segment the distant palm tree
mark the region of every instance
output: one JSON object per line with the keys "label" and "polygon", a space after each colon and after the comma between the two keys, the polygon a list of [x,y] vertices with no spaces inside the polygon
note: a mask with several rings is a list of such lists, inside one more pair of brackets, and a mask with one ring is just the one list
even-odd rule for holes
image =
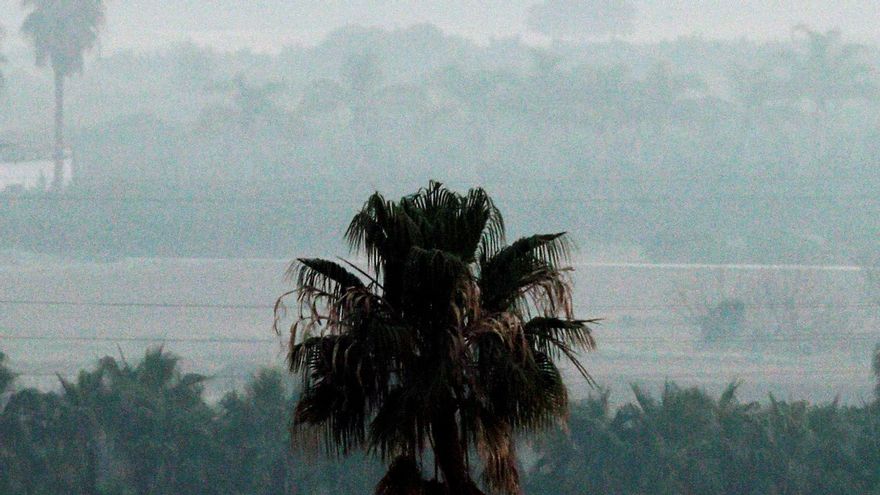
{"label": "distant palm tree", "polygon": [[811,101],[821,115],[827,112],[830,104],[836,101],[864,98],[870,98],[876,95],[876,88],[870,66],[861,59],[865,48],[860,45],[843,42],[841,31],[833,30],[824,33],[812,30],[806,26],[800,25],[795,28],[795,34],[803,34],[801,52],[790,55],[793,63],[791,83],[796,94]]}
{"label": "distant palm tree", "polygon": [[[198,490],[192,484],[200,484],[208,475],[204,460],[215,451],[209,449],[208,430],[203,426],[209,423],[212,413],[202,398],[206,376],[181,372],[178,358],[160,347],[147,350],[141,362],[134,365],[108,357],[102,359],[95,370],[80,372],[75,381],[62,380],[63,401],[72,419],[67,438],[74,438],[80,449],[77,474],[90,489],[85,493],[97,493],[97,484],[116,483],[130,487],[136,493],[194,493]],[[199,457],[192,455],[193,451],[200,451]],[[105,470],[99,469],[100,465],[110,466]]]}
{"label": "distant palm tree", "polygon": [[2,352],[0,352],[0,395],[6,392],[11,386],[15,380],[17,375],[8,368],[8,360],[6,355]]}
{"label": "distant palm tree", "polygon": [[872,366],[872,370],[874,374],[875,378],[875,396],[877,401],[880,405],[880,344],[878,344],[874,350]]}
{"label": "distant palm tree", "polygon": [[85,53],[94,48],[98,41],[99,33],[105,18],[105,7],[102,0],[23,0],[23,7],[32,9],[22,24],[21,31],[34,46],[37,66],[51,65],[54,75],[55,101],[54,124],[55,129],[53,157],[55,162],[53,186],[56,190],[62,185],[64,157],[64,79],[83,70]]}
{"label": "distant palm tree", "polygon": [[[504,223],[492,200],[481,188],[460,195],[433,181],[429,186],[394,203],[375,192],[352,221],[346,235],[350,247],[367,258],[367,271],[327,260],[301,259],[291,267],[290,276],[295,277],[299,316],[291,328],[290,370],[303,376],[302,395],[296,407],[293,426],[294,442],[322,442],[327,452],[345,455],[364,447],[392,464],[375,491],[381,494],[437,493],[448,494],[482,494],[473,480],[469,455],[473,448],[482,459],[484,483],[495,492],[513,494],[521,492],[513,436],[518,432],[542,429],[565,419],[569,406],[567,390],[556,362],[565,358],[586,380],[591,381],[576,352],[594,348],[588,320],[575,319],[566,264],[568,244],[565,234],[534,235],[504,246]],[[423,481],[424,456],[429,448],[441,478]],[[282,296],[276,306],[276,317],[281,318]]]}
{"label": "distant palm tree", "polygon": [[[5,36],[5,31],[1,24],[0,27],[0,49],[2,49],[2,43]],[[2,90],[5,84],[5,79],[4,75],[2,71],[0,71],[0,90]],[[3,65],[6,61],[5,56],[0,51],[0,65]]]}
{"label": "distant palm tree", "polygon": [[238,74],[234,78],[214,83],[207,88],[210,92],[226,95],[229,101],[229,107],[220,109],[220,114],[238,123],[242,128],[247,129],[254,125],[261,118],[279,114],[280,110],[274,99],[280,93],[286,89],[286,85],[282,82],[251,83],[242,74]]}

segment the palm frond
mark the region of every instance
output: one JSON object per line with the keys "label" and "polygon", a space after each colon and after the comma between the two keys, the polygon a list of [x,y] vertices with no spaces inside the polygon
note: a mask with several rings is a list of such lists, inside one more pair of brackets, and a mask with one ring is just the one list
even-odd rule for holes
{"label": "palm frond", "polygon": [[635,384],[630,386],[636,400],[636,403],[640,410],[645,414],[650,415],[655,413],[657,409],[657,403],[653,397],[647,392],[637,385]]}
{"label": "palm frond", "polygon": [[[292,337],[296,337],[297,323],[308,322],[303,328],[309,329],[316,324],[325,323],[329,320],[332,323],[339,322],[343,317],[343,312],[351,306],[352,301],[357,301],[351,293],[358,292],[369,297],[369,292],[360,278],[337,263],[327,260],[302,258],[291,264],[286,273],[287,278],[296,280],[297,290],[283,293],[276,301],[274,307],[274,322],[273,327],[277,334],[279,322],[283,319],[285,310],[284,299],[295,292],[300,308],[300,320],[291,327]],[[325,307],[326,311],[322,311],[320,307]]]}
{"label": "palm frond", "polygon": [[470,278],[470,270],[467,264],[452,253],[436,249],[427,250],[414,246],[407,258],[403,291],[403,309],[418,319],[431,319],[442,322],[452,314],[457,292]]}
{"label": "palm frond", "polygon": [[348,336],[325,336],[311,338],[293,348],[290,353],[289,362],[291,368],[303,376],[302,395],[294,412],[292,431],[293,437],[306,445],[311,445],[321,439],[326,452],[344,456],[364,444],[366,437],[367,407],[366,391],[358,379],[357,370],[361,360],[355,343]]}
{"label": "palm frond", "polygon": [[291,432],[291,438],[295,447],[306,449],[320,446],[329,455],[345,456],[365,445],[365,414],[356,397],[347,394],[336,384],[330,381],[320,381],[313,385],[308,392],[301,397],[295,409]]}
{"label": "palm frond", "polygon": [[572,247],[570,240],[565,232],[549,234],[539,234],[518,239],[509,246],[501,250],[496,256],[499,260],[518,259],[528,256],[552,267],[559,267],[561,263],[568,261]]}
{"label": "palm frond", "polygon": [[504,240],[504,223],[499,211],[485,190],[478,188],[472,189],[465,195],[460,195],[444,187],[441,183],[432,181],[429,186],[401,200],[400,207],[419,225],[422,235],[420,246],[425,249],[441,249],[454,254],[469,263],[475,261],[481,252],[496,250]]}
{"label": "palm frond", "polygon": [[736,395],[738,390],[741,385],[741,381],[733,381],[727,385],[721,395],[718,401],[718,405],[720,409],[726,409],[737,402],[737,397]]}
{"label": "palm frond", "polygon": [[503,218],[499,210],[483,188],[477,188],[469,191],[467,199],[468,207],[468,211],[481,215],[482,233],[476,252],[477,258],[484,255],[490,255],[498,251],[505,241],[505,227]]}
{"label": "palm frond", "polygon": [[491,414],[486,414],[481,417],[479,439],[477,443],[477,451],[481,458],[484,467],[482,477],[485,484],[496,493],[500,493],[508,495],[517,495],[521,493],[520,486],[520,480],[512,428],[504,419]]}
{"label": "palm frond", "polygon": [[415,455],[419,453],[427,437],[428,422],[424,419],[425,413],[422,402],[406,390],[402,388],[396,388],[389,393],[384,402],[379,407],[370,424],[369,431],[371,450],[385,460],[403,455]]}
{"label": "palm frond", "polygon": [[489,310],[506,311],[516,307],[522,312],[529,313],[530,307],[545,315],[562,314],[570,318],[572,313],[570,282],[567,275],[568,269],[560,264],[568,259],[569,248],[565,234],[554,234],[533,236],[521,239],[502,249],[490,257],[481,257],[479,269],[479,283],[483,306]]}
{"label": "palm frond", "polygon": [[350,288],[363,287],[363,282],[356,276],[340,265],[332,261],[321,259],[314,259],[300,258],[287,269],[286,276],[290,279],[296,279],[297,288],[313,288],[320,291],[338,295]]}
{"label": "palm frond", "polygon": [[599,319],[585,320],[573,320],[550,317],[534,317],[524,325],[524,333],[531,346],[535,349],[549,354],[552,358],[558,357],[558,344],[562,344],[571,350],[586,351],[594,350],[596,345],[590,325],[600,323]]}
{"label": "palm frond", "polygon": [[355,215],[348,227],[345,236],[350,248],[354,252],[366,255],[368,264],[377,276],[382,276],[384,267],[383,263],[394,260],[405,255],[409,248],[419,242],[420,231],[412,218],[407,214],[405,210],[393,202],[386,200],[380,193],[375,193],[367,201],[360,212]]}

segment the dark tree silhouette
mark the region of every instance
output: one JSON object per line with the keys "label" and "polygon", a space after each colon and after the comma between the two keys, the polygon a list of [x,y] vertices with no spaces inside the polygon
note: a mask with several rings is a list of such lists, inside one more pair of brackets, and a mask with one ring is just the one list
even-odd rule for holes
{"label": "dark tree silhouette", "polygon": [[875,397],[880,405],[880,343],[875,348],[873,356],[872,368],[875,378]]}
{"label": "dark tree silhouette", "polygon": [[[574,318],[567,268],[568,241],[564,233],[525,237],[509,245],[504,245],[504,224],[500,213],[483,189],[473,189],[462,196],[433,181],[428,187],[394,202],[375,192],[352,221],[346,234],[350,247],[368,261],[368,270],[321,259],[300,259],[290,268],[300,312],[291,329],[290,370],[302,376],[302,395],[296,407],[293,426],[294,444],[322,444],[327,452],[345,455],[364,447],[391,464],[376,492],[383,494],[435,493],[482,494],[473,479],[469,454],[474,449],[482,461],[484,483],[495,492],[514,494],[521,492],[514,437],[517,432],[543,429],[567,417],[569,396],[556,362],[564,358],[590,381],[577,353],[594,347],[588,321]],[[429,448],[441,476],[429,482],[423,481],[424,458]]]}
{"label": "dark tree silhouette", "polygon": [[4,353],[0,352],[0,395],[7,391],[12,385],[17,375],[8,368],[7,357]]}
{"label": "dark tree silhouette", "polygon": [[58,190],[62,183],[65,146],[64,141],[64,89],[65,79],[83,70],[85,53],[94,48],[98,41],[99,33],[105,19],[105,7],[102,0],[23,0],[23,7],[32,9],[22,24],[21,31],[34,47],[37,65],[41,67],[49,65],[53,71],[54,77],[55,99],[54,125],[55,129],[53,158],[55,162],[54,182],[53,187]]}

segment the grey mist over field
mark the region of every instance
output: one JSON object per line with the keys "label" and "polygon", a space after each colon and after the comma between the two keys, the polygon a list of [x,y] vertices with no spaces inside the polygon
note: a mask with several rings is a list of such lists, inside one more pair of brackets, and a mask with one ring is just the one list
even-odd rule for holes
{"label": "grey mist over field", "polygon": [[[871,395],[871,351],[880,338],[877,265],[880,234],[880,39],[878,2],[670,0],[358,1],[107,0],[105,17],[78,34],[83,65],[54,65],[51,31],[20,29],[29,11],[42,2],[0,2],[2,89],[0,93],[0,346],[24,383],[48,388],[105,355],[139,355],[153,343],[182,355],[184,368],[218,375],[210,390],[224,391],[261,366],[284,366],[285,337],[271,333],[273,298],[292,285],[282,277],[288,262],[299,256],[347,256],[343,236],[352,216],[374,190],[395,199],[437,180],[458,191],[484,186],[504,214],[510,239],[526,233],[567,231],[576,245],[573,279],[579,316],[605,319],[595,332],[599,348],[584,359],[592,375],[625,401],[630,382],[656,386],[668,379],[717,391],[737,378],[748,398],[790,397],[858,403]],[[54,125],[57,80],[63,84],[61,133]],[[35,64],[35,48],[50,50],[44,65]],[[574,381],[573,396],[585,397],[589,389]]]}

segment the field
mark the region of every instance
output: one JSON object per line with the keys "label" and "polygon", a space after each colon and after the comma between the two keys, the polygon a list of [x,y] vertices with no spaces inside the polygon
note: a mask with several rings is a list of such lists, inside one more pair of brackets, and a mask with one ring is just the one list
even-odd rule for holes
{"label": "field", "polygon": [[[869,367],[871,351],[880,340],[877,309],[857,267],[673,265],[585,262],[576,264],[573,276],[579,318],[604,318],[595,333],[599,348],[585,360],[599,385],[611,387],[615,401],[629,400],[628,385],[636,382],[653,388],[668,379],[684,384],[698,384],[715,393],[732,380],[743,380],[742,397],[759,400],[772,393],[778,397],[830,401],[839,395],[843,402],[859,404],[870,396],[873,381]],[[283,278],[286,260],[128,259],[105,263],[67,262],[18,256],[4,258],[0,264],[0,350],[8,354],[22,384],[55,387],[56,373],[68,377],[107,354],[136,360],[149,345],[162,344],[183,358],[183,368],[213,375],[209,392],[213,394],[243,383],[258,366],[283,366],[286,337],[272,332],[274,298],[290,286]],[[744,304],[743,331],[721,342],[707,343],[700,336],[699,318],[723,300],[736,299]],[[590,389],[572,381],[575,396],[584,396]]]}

